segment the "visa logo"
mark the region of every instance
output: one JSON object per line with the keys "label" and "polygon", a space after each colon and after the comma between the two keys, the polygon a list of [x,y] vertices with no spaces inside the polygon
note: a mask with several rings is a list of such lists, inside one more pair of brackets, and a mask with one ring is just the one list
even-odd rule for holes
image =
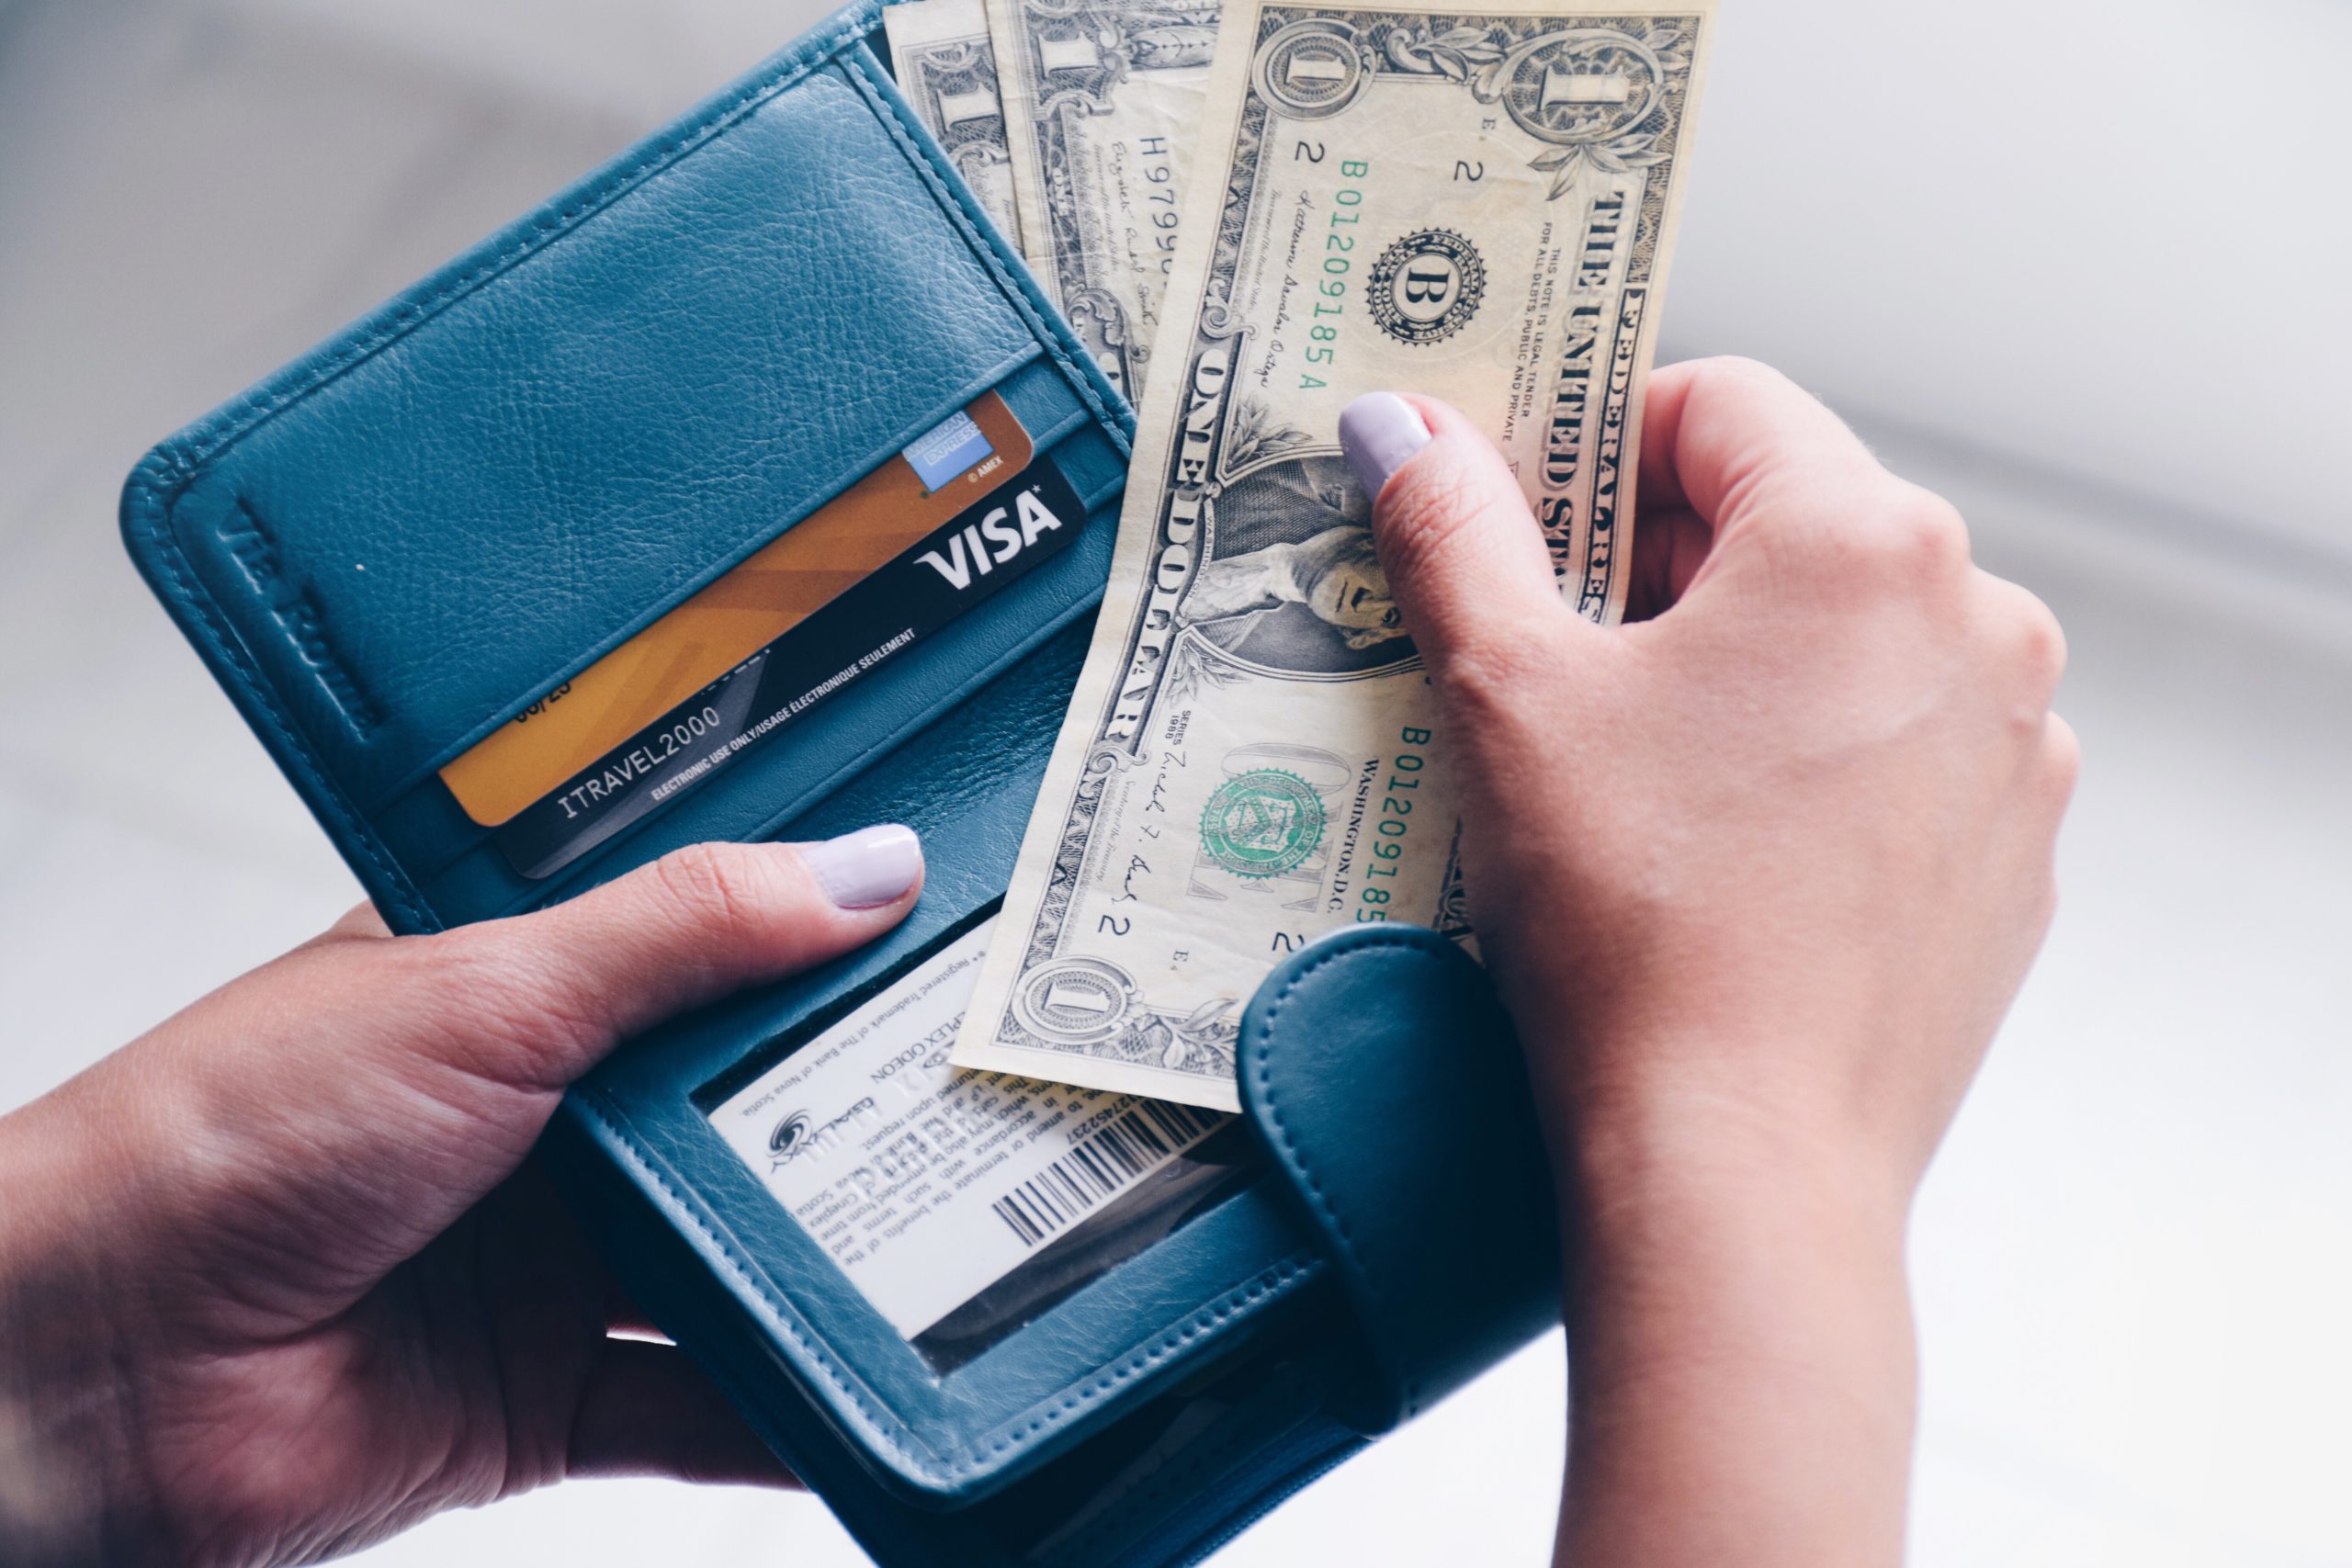
{"label": "visa logo", "polygon": [[[1031,489],[1017,492],[1012,509],[999,505],[950,537],[947,552],[933,548],[916,558],[937,571],[952,588],[962,592],[978,576],[986,576],[1035,543],[1042,533],[1059,530],[1064,524]],[[1012,520],[1017,512],[1018,526]]]}

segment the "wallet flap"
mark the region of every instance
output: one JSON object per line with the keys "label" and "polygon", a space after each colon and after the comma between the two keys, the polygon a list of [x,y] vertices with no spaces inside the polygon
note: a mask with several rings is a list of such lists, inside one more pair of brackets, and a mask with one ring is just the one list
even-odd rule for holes
{"label": "wallet flap", "polygon": [[[1128,413],[941,164],[865,46],[879,7],[855,6],[599,172],[149,454],[126,484],[120,516],[132,556],[397,927],[417,930],[503,912],[537,890],[488,865],[481,831],[448,803],[435,773],[984,394],[995,392],[1091,509],[1116,494]],[[919,720],[959,680],[1028,647],[1099,592],[1101,568],[1080,550],[1062,575],[966,634],[965,664],[899,696],[899,730]],[[842,739],[844,757],[888,739],[876,731]],[[840,768],[801,749],[799,777]]]}
{"label": "wallet flap", "polygon": [[1513,1029],[1484,971],[1450,941],[1422,927],[1385,925],[1351,928],[1289,956],[1261,986],[1246,1012],[1238,1047],[1243,1113],[1286,1181],[1295,1208],[1334,1267],[1361,1336],[1364,1372],[1342,1413],[1362,1430],[1377,1434],[1410,1418],[1559,1319],[1559,1266],[1551,1177]]}

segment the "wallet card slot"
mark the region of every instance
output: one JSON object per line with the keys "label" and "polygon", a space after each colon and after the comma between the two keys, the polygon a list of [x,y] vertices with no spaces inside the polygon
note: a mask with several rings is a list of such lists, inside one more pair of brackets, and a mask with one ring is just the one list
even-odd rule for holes
{"label": "wallet card slot", "polygon": [[1035,457],[1069,477],[1089,513],[1079,538],[1035,573],[921,641],[902,663],[885,661],[842,694],[735,758],[720,773],[545,880],[522,877],[493,841],[494,830],[473,822],[456,804],[439,779],[427,773],[375,813],[378,826],[436,907],[466,919],[512,912],[555,900],[680,844],[711,839],[754,840],[777,836],[795,817],[1087,611],[1099,596],[1116,528],[1115,501],[1123,482],[1123,457],[1090,419],[1059,422],[1060,437]]}
{"label": "wallet card slot", "polygon": [[1001,904],[991,899],[873,979],[841,993],[688,1097],[768,1190],[778,1206],[938,1375],[956,1372],[1209,1210],[1261,1170],[1255,1147],[1233,1119],[1186,1107],[954,1067],[946,1052]]}
{"label": "wallet card slot", "polygon": [[[335,541],[303,525],[317,502],[276,499],[282,476],[242,483],[232,473],[207,474],[185,491],[171,518],[177,546],[246,644],[280,670],[277,686],[296,701],[308,736],[371,813],[805,518],[979,394],[1004,383],[1032,388],[1018,373],[1039,357],[1031,344],[944,393],[927,389],[853,446],[809,457],[777,456],[775,443],[746,439],[670,454],[660,463],[548,458],[521,452],[503,483],[412,471],[416,488],[461,491],[440,502],[453,510],[470,502],[491,516],[476,538],[446,528],[422,543]],[[1052,409],[1049,388],[1028,393],[1032,419],[1067,430],[1086,416],[1073,398]],[[582,447],[604,453],[628,445],[622,431],[577,437]],[[464,420],[478,399],[444,405]],[[624,602],[610,584],[643,585]],[[430,447],[430,436],[412,432],[405,441]]]}
{"label": "wallet card slot", "polygon": [[[1000,396],[1032,441],[1033,460],[1050,457],[1067,476],[1090,512],[1100,510],[1124,485],[1125,456],[1109,442],[1053,366],[1034,355],[987,389]],[[411,769],[369,811],[377,830],[419,883],[434,884],[482,847],[492,833],[458,809],[436,774],[437,768],[466,748],[450,743],[435,748],[424,764]],[[377,722],[362,677],[328,663],[310,688],[297,687],[298,697],[307,694],[306,728],[312,729]],[[563,663],[552,664],[507,705],[517,710],[600,657],[617,638],[608,636]],[[515,878],[493,896],[503,907],[545,895],[545,886]],[[671,601],[635,617],[621,636],[656,621],[705,584],[698,580]],[[823,506],[842,486],[832,491],[751,547],[760,548]],[[268,541],[228,535],[241,546],[231,553],[239,569],[250,570],[248,557]],[[940,409],[926,408],[911,423],[913,434],[938,424]],[[199,548],[190,555],[209,578],[217,578],[220,565]],[[310,611],[298,604],[291,612],[272,607],[270,614],[303,624]],[[883,463],[894,462],[905,443],[895,431]],[[950,412],[972,400],[949,397],[940,406]],[[843,485],[870,470],[852,466],[844,474]],[[454,907],[464,911],[483,907],[470,896]],[[258,604],[270,604],[258,582],[249,582]],[[215,599],[233,603],[233,596],[216,588]],[[513,713],[500,713],[498,724],[510,722]],[[702,578],[724,575],[724,566]],[[254,525],[240,521],[249,536]]]}
{"label": "wallet card slot", "polygon": [[791,513],[777,518],[766,530],[748,529],[741,543],[727,557],[712,561],[666,596],[639,608],[624,623],[548,661],[538,673],[498,709],[455,738],[429,748],[424,759],[389,786],[393,795],[413,787],[562,683],[665,615],[754,554],[820,513],[852,485],[899,459],[910,444],[989,391],[998,395],[1019,422],[1035,455],[1042,456],[1068,435],[1091,424],[1091,418],[1054,368],[1034,353],[1016,357],[1012,368],[921,406],[916,415],[886,427],[890,433],[875,446],[840,459],[833,481]]}

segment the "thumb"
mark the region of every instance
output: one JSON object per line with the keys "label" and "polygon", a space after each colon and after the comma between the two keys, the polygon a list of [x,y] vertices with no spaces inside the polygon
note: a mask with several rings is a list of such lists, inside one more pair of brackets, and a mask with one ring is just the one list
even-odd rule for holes
{"label": "thumb", "polygon": [[216,1237],[236,1268],[277,1275],[302,1311],[340,1311],[393,1264],[413,1255],[515,1169],[543,1129],[560,1091],[627,1038],[666,1016],[841,954],[894,927],[914,905],[924,874],[921,845],[910,828],[886,825],[812,845],[712,843],[682,850],[552,908],[422,936],[369,935],[357,920],[211,995],[51,1098],[68,1115],[168,1153],[141,1166],[143,1214],[170,1237]]}
{"label": "thumb", "polygon": [[505,1026],[483,1032],[488,1049],[520,1052],[519,1059],[477,1064],[504,1080],[560,1085],[580,1075],[618,1042],[659,1021],[756,982],[781,977],[850,951],[897,925],[914,905],[924,874],[920,840],[910,828],[886,824],[811,844],[707,843],[686,847],[552,908],[457,930],[428,941],[452,946],[461,989]]}
{"label": "thumb", "polygon": [[1340,438],[1359,482],[1374,501],[1373,532],[1389,588],[1432,674],[1442,678],[1464,662],[1508,661],[1518,649],[1574,633],[1562,628],[1583,624],[1564,605],[1541,532],[1516,479],[1493,445],[1456,410],[1437,400],[1383,392],[1358,398],[1340,416]]}

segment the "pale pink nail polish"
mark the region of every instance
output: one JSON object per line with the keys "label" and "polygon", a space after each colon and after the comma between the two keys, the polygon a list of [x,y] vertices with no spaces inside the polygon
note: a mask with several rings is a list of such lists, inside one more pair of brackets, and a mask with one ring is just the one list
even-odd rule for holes
{"label": "pale pink nail polish", "polygon": [[910,828],[894,823],[869,827],[820,842],[799,846],[799,852],[824,892],[836,906],[848,909],[862,909],[888,904],[901,897],[921,874],[923,860],[919,836]]}
{"label": "pale pink nail polish", "polygon": [[1367,497],[1375,501],[1390,477],[1409,458],[1430,444],[1432,434],[1414,407],[1392,392],[1375,392],[1357,398],[1340,412],[1338,435],[1351,468]]}

